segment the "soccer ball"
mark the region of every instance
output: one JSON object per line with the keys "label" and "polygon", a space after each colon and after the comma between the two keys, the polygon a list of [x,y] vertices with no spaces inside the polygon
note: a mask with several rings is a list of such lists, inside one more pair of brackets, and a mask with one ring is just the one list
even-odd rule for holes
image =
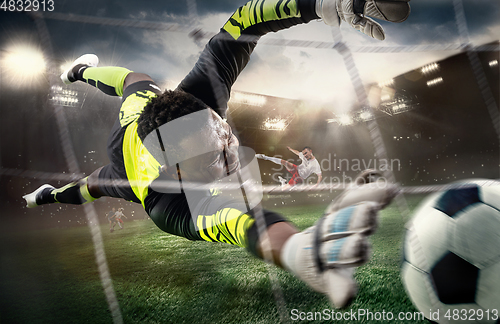
{"label": "soccer ball", "polygon": [[437,323],[500,323],[500,186],[479,186],[477,181],[470,181],[465,184],[457,184],[457,188],[430,195],[421,204],[408,224],[404,240],[403,257],[401,268],[401,277],[406,290],[413,303],[426,318]]}

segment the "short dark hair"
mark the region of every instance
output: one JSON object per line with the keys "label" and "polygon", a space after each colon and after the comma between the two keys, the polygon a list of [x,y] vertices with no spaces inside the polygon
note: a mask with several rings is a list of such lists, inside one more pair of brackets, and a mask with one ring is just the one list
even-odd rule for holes
{"label": "short dark hair", "polygon": [[139,138],[143,141],[148,134],[162,125],[175,119],[189,114],[198,111],[209,108],[204,102],[190,94],[180,90],[167,90],[159,96],[153,98],[148,102],[137,121],[138,125],[137,131]]}
{"label": "short dark hair", "polygon": [[307,146],[305,146],[302,150],[302,151],[306,149],[310,150],[312,152],[313,151],[311,147]]}

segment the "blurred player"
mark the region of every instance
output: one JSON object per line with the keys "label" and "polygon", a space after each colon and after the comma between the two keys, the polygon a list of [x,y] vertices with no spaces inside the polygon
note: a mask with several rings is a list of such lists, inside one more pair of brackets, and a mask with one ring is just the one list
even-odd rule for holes
{"label": "blurred player", "polygon": [[116,225],[115,215],[116,213],[116,209],[113,207],[111,211],[106,214],[107,219],[109,223],[110,231],[111,232],[115,231],[114,230],[114,226]]}
{"label": "blurred player", "polygon": [[[288,172],[289,172],[293,175],[287,184],[291,186],[304,183],[309,176],[313,173],[317,175],[317,180],[316,185],[320,184],[322,179],[322,174],[320,164],[314,156],[311,147],[304,147],[302,151],[300,152],[289,147],[287,147],[291,152],[295,154],[301,159],[302,163],[298,166],[292,163],[282,159],[274,157],[269,157],[263,154],[256,154],[256,158],[267,160],[277,164],[285,166]],[[281,178],[280,181],[281,184]]]}
{"label": "blurred player", "polygon": [[119,208],[114,215],[116,220],[116,223],[119,225],[120,229],[124,229],[123,228],[122,224],[124,224],[123,220],[120,218],[125,217],[127,220],[127,218],[123,213],[123,208]]}
{"label": "blurred player", "polygon": [[[245,205],[213,192],[189,196],[181,185],[187,181],[211,183],[240,171],[239,143],[225,119],[230,90],[237,77],[247,64],[259,38],[269,32],[276,31],[321,18],[328,24],[338,25],[342,20],[366,34],[378,39],[384,39],[383,29],[364,14],[369,13],[376,17],[391,21],[399,21],[408,15],[409,7],[406,1],[387,2],[340,0],[267,0],[261,1],[253,0],[239,8],[230,18],[217,35],[209,41],[192,70],[174,91],[162,91],[148,75],[117,67],[97,67],[98,61],[96,55],[85,55],[76,60],[68,71],[61,76],[65,83],[80,81],[95,86],[107,94],[123,97],[120,113],[108,140],[109,164],[100,168],[87,177],[58,189],[46,184],[24,197],[29,207],[52,203],[83,204],[104,196],[121,198],[141,204],[158,227],[164,231],[190,239],[223,242],[243,247],[259,258],[263,258],[263,251],[270,247],[273,263],[293,273],[314,289],[327,295],[336,307],[343,307],[356,295],[356,287],[352,274],[353,269],[369,259],[367,238],[375,229],[378,210],[393,197],[390,191],[384,190],[375,198],[371,189],[369,194],[349,200],[349,204],[369,200],[377,203],[357,204],[338,216],[331,207],[328,211],[329,215],[320,219],[317,224],[304,232],[300,232],[279,214],[263,209],[259,204],[249,210]],[[153,186],[161,178],[173,180],[181,186],[179,192],[169,192]],[[263,214],[266,232],[257,229],[256,213]],[[162,139],[161,132],[172,130],[171,136]],[[337,201],[336,208],[348,207]],[[208,147],[212,148],[210,152],[199,155]],[[192,118],[194,125],[187,124]]]}

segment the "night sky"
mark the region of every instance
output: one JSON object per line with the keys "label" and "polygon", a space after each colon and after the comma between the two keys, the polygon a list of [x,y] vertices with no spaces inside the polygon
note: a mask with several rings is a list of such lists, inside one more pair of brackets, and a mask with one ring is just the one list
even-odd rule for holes
{"label": "night sky", "polygon": [[[390,157],[399,161],[396,177],[404,185],[448,183],[455,180],[480,177],[499,178],[499,146],[498,139],[467,56],[456,50],[441,50],[395,53],[353,53],[354,59],[364,85],[368,85],[394,78],[394,88],[415,98],[413,110],[393,116],[381,115],[377,119]],[[354,176],[353,160],[373,161],[374,152],[365,123],[346,126],[326,123],[327,119],[358,109],[352,84],[341,57],[334,50],[259,45],[253,55],[252,60],[233,89],[269,96],[266,105],[261,107],[232,103],[229,112],[242,143],[261,153],[293,158],[286,145],[299,149],[306,145],[312,146],[318,159],[323,162],[326,177]],[[97,53],[103,65],[117,65],[149,74],[163,87],[172,88],[189,72],[206,40],[197,43],[187,35],[193,24],[184,1],[92,1],[55,1],[55,13],[107,18],[138,20],[179,24],[182,30],[177,32],[107,26],[50,19],[46,20],[53,52],[52,61],[59,67],[85,53]],[[2,113],[0,136],[0,155],[2,171],[0,178],[0,206],[3,218],[29,220],[13,224],[20,228],[33,228],[51,226],[69,226],[86,223],[81,207],[56,205],[30,210],[24,207],[22,196],[48,181],[57,187],[65,184],[69,173],[50,100],[48,77],[60,71],[48,72],[33,79],[17,80],[3,63],[0,72],[0,109]],[[79,103],[73,107],[65,107],[64,114],[69,123],[70,137],[82,173],[87,174],[108,162],[106,154],[106,137],[116,117],[121,100],[106,96],[93,88],[80,84],[67,88],[77,92]],[[454,16],[453,1],[411,1],[412,12],[408,20],[400,25],[382,22],[388,38],[383,43],[372,40],[345,26],[341,28],[344,41],[353,46],[454,45],[463,43]],[[475,46],[497,41],[500,34],[500,7],[497,0],[468,0],[464,2],[469,41]],[[39,36],[32,20],[24,13],[0,12],[0,54],[3,58],[21,45],[42,48]],[[205,31],[215,33],[241,2],[227,1],[196,1],[197,25]],[[308,39],[332,42],[331,29],[318,21],[265,37],[281,39]],[[499,104],[498,65],[488,63],[498,59],[498,50],[478,53],[497,108]],[[124,207],[132,219],[145,217],[141,206],[110,198],[94,202],[104,223],[104,213],[112,207]],[[414,78],[420,67],[436,61],[440,63],[439,75],[445,80],[440,86],[428,87],[425,82],[429,77]],[[292,115],[293,119],[285,132],[264,131],[260,128],[265,118]],[[272,165],[261,163],[264,183],[274,183]],[[347,158],[351,163],[349,171],[345,164],[338,169],[331,166]]]}

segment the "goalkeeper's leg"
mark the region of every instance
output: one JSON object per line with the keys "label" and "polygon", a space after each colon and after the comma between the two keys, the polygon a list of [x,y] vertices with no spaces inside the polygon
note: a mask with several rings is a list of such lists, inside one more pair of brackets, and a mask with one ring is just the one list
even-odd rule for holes
{"label": "goalkeeper's leg", "polygon": [[132,78],[135,73],[125,68],[112,66],[108,67],[97,67],[99,60],[97,56],[93,54],[85,54],[75,60],[69,68],[65,72],[61,74],[61,79],[64,83],[69,84],[78,81],[85,82],[97,88],[108,95],[115,96],[122,96],[125,82],[127,77],[132,74]]}
{"label": "goalkeeper's leg", "polygon": [[92,173],[90,176],[68,184],[60,188],[56,188],[48,184],[43,185],[33,192],[23,196],[27,203],[27,208],[33,208],[43,204],[58,203],[72,204],[81,205],[95,200],[103,196],[98,186],[98,175],[102,167]]}

